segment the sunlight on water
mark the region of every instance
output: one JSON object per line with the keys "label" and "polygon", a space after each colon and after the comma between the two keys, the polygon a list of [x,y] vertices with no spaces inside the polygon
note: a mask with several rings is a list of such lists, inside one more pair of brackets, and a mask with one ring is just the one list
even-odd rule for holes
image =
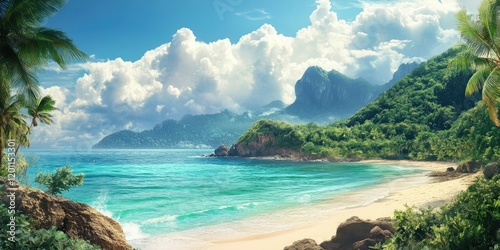
{"label": "sunlight on water", "polygon": [[[371,202],[384,196],[383,192],[379,192],[377,196],[351,193],[365,188],[396,180],[403,175],[409,175],[422,171],[398,166],[374,166],[357,163],[336,163],[280,161],[228,158],[224,159],[199,157],[210,152],[206,150],[91,150],[76,152],[68,150],[32,150],[28,153],[39,155],[40,159],[38,163],[41,172],[51,171],[60,166],[67,164],[73,168],[74,173],[85,173],[84,185],[62,194],[68,198],[87,203],[106,215],[118,221],[122,226],[129,240],[178,232],[243,220],[255,218],[280,211],[312,206],[328,202],[349,192],[350,196],[343,196],[343,203],[339,203],[337,208],[350,205]],[[254,222],[265,226],[266,220]]]}

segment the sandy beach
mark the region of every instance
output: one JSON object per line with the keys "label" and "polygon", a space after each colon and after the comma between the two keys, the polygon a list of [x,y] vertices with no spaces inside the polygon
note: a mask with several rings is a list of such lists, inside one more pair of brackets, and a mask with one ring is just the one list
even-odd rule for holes
{"label": "sandy beach", "polygon": [[[430,178],[425,182],[409,188],[404,188],[400,190],[396,187],[390,187],[392,189],[388,196],[367,205],[334,211],[329,214],[328,218],[302,228],[292,229],[274,233],[253,235],[244,238],[230,239],[222,241],[214,241],[209,250],[232,250],[237,249],[241,250],[250,249],[272,250],[283,249],[286,245],[291,245],[294,241],[306,238],[314,239],[318,244],[331,238],[334,234],[338,225],[353,216],[357,216],[363,219],[376,219],[382,217],[392,216],[395,209],[404,209],[405,204],[419,207],[438,206],[445,204],[453,199],[454,196],[472,184],[477,179],[478,173],[460,178],[446,181],[437,181]],[[372,160],[363,162],[368,163],[392,164],[412,166],[431,171],[435,171],[444,172],[447,167],[456,167],[456,163],[430,162],[398,161]],[[314,215],[311,215],[312,222]]]}

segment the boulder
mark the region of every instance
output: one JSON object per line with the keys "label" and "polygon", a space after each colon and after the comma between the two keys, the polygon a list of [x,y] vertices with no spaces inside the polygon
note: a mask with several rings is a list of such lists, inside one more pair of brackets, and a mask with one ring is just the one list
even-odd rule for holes
{"label": "boulder", "polygon": [[484,164],[478,161],[474,160],[468,160],[464,162],[460,163],[456,169],[456,172],[461,173],[474,173],[481,169],[483,166],[484,168]]}
{"label": "boulder", "polygon": [[318,246],[316,242],[314,240],[310,239],[304,239],[302,240],[296,241],[291,245],[284,248],[284,250],[324,250],[322,247]]}
{"label": "boulder", "polygon": [[360,247],[363,246],[369,247],[374,245],[379,242],[383,242],[387,237],[391,237],[394,228],[389,219],[382,218],[375,221],[363,220],[357,217],[352,217],[337,227],[337,233],[330,241],[326,241],[320,244],[320,246],[327,250],[346,250],[355,249],[354,244]]}
{"label": "boulder", "polygon": [[453,172],[456,170],[452,167],[448,167],[446,171],[449,172]]}
{"label": "boulder", "polygon": [[352,248],[352,249],[359,250],[371,250],[370,246],[371,247],[375,246],[378,243],[374,239],[369,238],[353,243]]}
{"label": "boulder", "polygon": [[[85,204],[72,201],[62,197],[56,196],[50,196],[42,191],[24,187],[19,187],[16,192],[16,206],[19,211],[31,218],[34,218],[31,223],[35,229],[47,229],[54,226],[59,230],[64,232],[71,237],[86,240],[95,245],[99,246],[104,250],[128,250],[132,249],[128,244],[126,240],[125,235],[119,223],[108,217],[102,214],[93,208]],[[6,203],[5,198],[2,202]]]}
{"label": "boulder", "polygon": [[217,148],[214,152],[215,157],[224,157],[229,155],[229,148],[225,145],[223,144]]}
{"label": "boulder", "polygon": [[486,179],[491,179],[496,175],[500,174],[500,162],[491,162],[485,166],[483,170],[483,173]]}
{"label": "boulder", "polygon": [[380,226],[375,226],[370,232],[370,234],[372,238],[384,240],[389,238],[393,236],[392,232],[388,230],[384,230],[379,227]]}

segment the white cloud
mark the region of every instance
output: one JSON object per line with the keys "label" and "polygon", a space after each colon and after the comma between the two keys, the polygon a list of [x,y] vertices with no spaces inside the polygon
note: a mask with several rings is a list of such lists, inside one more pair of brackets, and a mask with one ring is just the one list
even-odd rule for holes
{"label": "white cloud", "polygon": [[[130,128],[138,130],[150,128],[156,123],[169,118],[179,118],[186,114],[215,113],[227,108],[239,112],[261,106],[278,99],[290,104],[294,99],[294,85],[308,67],[314,65],[330,70],[335,69],[351,77],[363,77],[377,84],[386,83],[400,64],[413,60],[422,61],[442,52],[459,41],[459,35],[455,28],[455,13],[464,3],[469,8],[473,8],[469,1],[447,0],[412,0],[403,2],[381,3],[361,2],[364,9],[352,23],[339,19],[328,0],[318,0],[316,9],[310,16],[310,25],[298,31],[294,38],[281,35],[272,25],[266,24],[244,36],[234,45],[227,39],[207,43],[198,41],[190,29],[182,28],[174,35],[172,41],[149,51],[138,61],[130,62],[118,59],[86,64],[87,73],[78,79],[72,93],[62,88],[51,88],[43,90],[54,95],[58,102],[65,105],[55,116],[55,126],[43,129],[36,129],[33,141],[37,144],[54,144],[48,146],[62,146],[87,140],[91,146],[105,135],[121,129]],[[70,97],[62,98],[67,93]]]}
{"label": "white cloud", "polygon": [[234,14],[237,16],[241,16],[251,21],[255,21],[271,19],[272,17],[269,13],[264,10],[260,9],[253,9],[255,10],[251,10],[243,12],[238,12]]}

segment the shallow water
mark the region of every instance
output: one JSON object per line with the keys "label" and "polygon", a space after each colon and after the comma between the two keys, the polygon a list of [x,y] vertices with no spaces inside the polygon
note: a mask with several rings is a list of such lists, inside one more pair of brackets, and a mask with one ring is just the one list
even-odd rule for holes
{"label": "shallow water", "polygon": [[[294,213],[300,214],[301,209],[316,206],[333,201],[337,202],[335,209],[372,202],[387,195],[382,190],[368,195],[360,191],[373,186],[394,181],[401,177],[422,172],[418,169],[393,165],[375,165],[354,163],[302,162],[228,158],[206,158],[201,155],[210,153],[210,150],[30,150],[27,154],[37,155],[39,159],[36,167],[32,168],[31,173],[53,171],[59,166],[70,165],[75,173],[85,173],[84,186],[74,188],[63,195],[71,199],[86,203],[117,220],[123,227],[128,240],[132,240],[169,234],[179,234],[209,228],[214,228],[225,223],[235,224],[245,221],[265,227],[276,227],[276,225],[266,225],[266,215],[277,214],[281,211],[290,211],[289,217]],[[234,231],[234,228],[220,226],[218,230]],[[288,224],[279,226],[288,229],[294,225]],[[245,227],[244,223],[237,227]]]}

